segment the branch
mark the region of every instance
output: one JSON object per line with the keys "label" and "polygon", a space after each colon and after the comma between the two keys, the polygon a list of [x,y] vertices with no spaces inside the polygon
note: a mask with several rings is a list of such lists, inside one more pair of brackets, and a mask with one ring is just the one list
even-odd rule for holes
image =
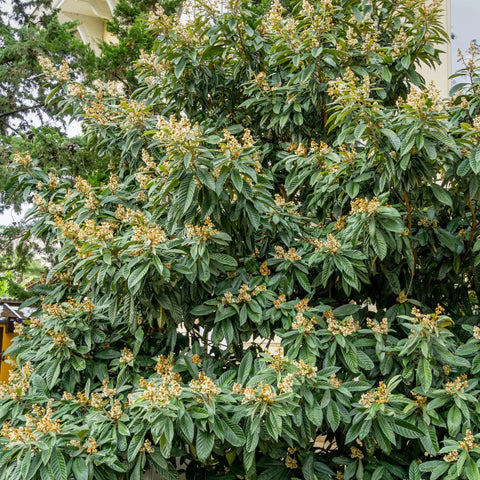
{"label": "branch", "polygon": [[10,111],[11,112],[0,113],[0,118],[24,112],[35,109],[40,108],[44,105],[41,104],[37,104],[32,106],[27,107],[23,107],[16,110]]}

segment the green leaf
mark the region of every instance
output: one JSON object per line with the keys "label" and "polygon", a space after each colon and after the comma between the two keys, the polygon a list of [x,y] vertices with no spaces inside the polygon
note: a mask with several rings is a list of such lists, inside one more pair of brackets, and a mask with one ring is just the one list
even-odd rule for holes
{"label": "green leaf", "polygon": [[480,147],[477,147],[476,149],[472,151],[471,155],[469,157],[469,163],[472,170],[475,174],[476,174],[480,173]]}
{"label": "green leaf", "polygon": [[229,266],[232,267],[237,267],[238,263],[235,259],[235,258],[229,255],[220,253],[211,253],[210,255],[210,259],[213,260],[217,261],[223,265]]}
{"label": "green leaf", "polygon": [[421,480],[421,475],[419,467],[415,460],[411,462],[409,469],[409,480]]}
{"label": "green leaf", "polygon": [[81,371],[85,370],[86,366],[86,362],[84,358],[79,357],[75,355],[72,355],[71,361],[73,366],[75,370],[80,371]]}
{"label": "green leaf", "polygon": [[76,480],[89,480],[89,475],[88,466],[86,462],[86,459],[81,457],[76,457],[78,458],[74,458],[72,465],[72,470]]}
{"label": "green leaf", "polygon": [[335,431],[338,429],[340,422],[340,415],[338,407],[336,403],[334,402],[329,402],[327,406],[326,413],[326,419],[333,431]]}
{"label": "green leaf", "polygon": [[429,362],[426,358],[422,356],[419,361],[417,368],[417,377],[425,391],[429,389],[431,385],[432,381],[432,373],[431,366]]}
{"label": "green leaf", "polygon": [[316,480],[317,477],[315,476],[314,469],[314,458],[312,454],[309,454],[303,462],[302,468],[302,472],[304,480]]}
{"label": "green leaf", "polygon": [[223,424],[225,433],[225,437],[226,441],[230,443],[233,446],[238,447],[242,447],[245,443],[247,441],[241,426],[226,418],[223,420]]}
{"label": "green leaf", "polygon": [[394,149],[397,151],[400,150],[401,146],[401,141],[395,132],[388,128],[382,128],[380,131],[386,136],[387,136]]}
{"label": "green leaf", "polygon": [[195,192],[196,192],[196,185],[195,178],[192,174],[192,176],[190,176],[189,182],[185,192],[185,196],[183,206],[183,213],[186,213],[189,209],[193,200]]}
{"label": "green leaf", "polygon": [[462,415],[460,409],[454,404],[450,409],[448,413],[447,420],[447,424],[450,437],[455,437],[459,432],[461,428]]}
{"label": "green leaf", "polygon": [[442,187],[436,184],[432,184],[431,187],[433,193],[437,200],[444,204],[445,204],[453,208],[453,204],[452,199],[449,193]]}
{"label": "green leaf", "polygon": [[387,244],[385,240],[385,238],[383,234],[380,230],[376,229],[374,235],[370,237],[371,242],[374,249],[379,258],[383,261],[387,255]]}
{"label": "green leaf", "polygon": [[468,456],[468,457],[465,463],[464,470],[465,473],[468,480],[479,480],[480,477],[478,467],[476,463],[471,456]]}
{"label": "green leaf", "polygon": [[306,292],[310,292],[311,290],[311,286],[307,276],[304,273],[297,269],[295,269],[295,275],[298,281],[301,286]]}
{"label": "green leaf", "polygon": [[147,427],[144,427],[141,431],[135,434],[129,444],[127,451],[127,458],[128,462],[133,462],[136,458],[144,442]]}
{"label": "green leaf", "polygon": [[196,173],[201,183],[206,186],[209,190],[215,191],[215,181],[211,174],[209,173],[207,169],[200,167],[196,170]]}
{"label": "green leaf", "polygon": [[68,480],[66,463],[62,453],[59,450],[55,448],[52,453],[50,460],[50,465],[55,478],[55,480]]}
{"label": "green leaf", "polygon": [[186,64],[186,57],[181,57],[180,61],[175,65],[174,69],[174,73],[178,80],[181,77],[184,71]]}
{"label": "green leaf", "polygon": [[198,459],[202,462],[206,461],[210,455],[214,446],[215,436],[213,433],[200,430],[197,430],[196,446],[197,454]]}
{"label": "green leaf", "polygon": [[428,133],[433,137],[442,143],[454,150],[457,150],[457,144],[452,136],[445,132],[436,130],[432,130]]}
{"label": "green leaf", "polygon": [[414,439],[423,437],[426,433],[415,425],[404,420],[399,419],[395,419],[393,426],[393,430],[398,434],[405,438]]}
{"label": "green leaf", "polygon": [[239,366],[238,373],[238,381],[241,385],[245,385],[247,381],[250,374],[253,363],[253,359],[251,351],[248,351],[244,356]]}
{"label": "green leaf", "polygon": [[127,283],[130,290],[133,291],[135,286],[140,282],[147,273],[150,267],[150,263],[144,263],[133,271],[128,278],[128,282]]}
{"label": "green leaf", "polygon": [[190,415],[186,412],[181,416],[179,421],[181,430],[188,442],[192,443],[194,436],[194,432],[195,430],[194,423]]}

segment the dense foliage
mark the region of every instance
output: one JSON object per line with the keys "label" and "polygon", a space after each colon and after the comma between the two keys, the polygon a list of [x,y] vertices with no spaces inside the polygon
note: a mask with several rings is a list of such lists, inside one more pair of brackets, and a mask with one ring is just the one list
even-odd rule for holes
{"label": "dense foliage", "polygon": [[171,480],[184,470],[189,479],[362,479],[479,478],[480,450],[477,443],[480,432],[478,373],[480,369],[478,310],[478,218],[480,150],[479,84],[474,58],[465,65],[471,83],[457,85],[453,96],[443,102],[433,86],[425,87],[415,69],[419,61],[434,64],[439,56],[435,46],[446,37],[438,23],[438,1],[323,0],[284,9],[277,0],[266,13],[236,0],[223,15],[202,1],[184,24],[158,10],[148,21],[156,43],[138,62],[139,90],[127,97],[117,83],[97,84],[95,91],[65,78],[57,100],[66,113],[82,116],[90,147],[110,164],[110,179],[101,186],[42,170],[29,154],[16,154],[17,170],[10,182],[9,195],[33,196],[34,234],[58,245],[55,265],[35,291],[42,305],[9,351],[19,362],[9,384],[2,387],[0,479],[137,479],[150,467]]}

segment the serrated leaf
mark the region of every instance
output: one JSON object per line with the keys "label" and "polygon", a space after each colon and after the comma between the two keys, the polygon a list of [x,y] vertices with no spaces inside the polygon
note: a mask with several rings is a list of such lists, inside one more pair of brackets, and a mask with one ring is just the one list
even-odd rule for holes
{"label": "serrated leaf", "polygon": [[251,351],[248,351],[244,356],[239,366],[238,373],[238,381],[241,385],[245,385],[247,381],[250,374],[253,363],[253,359]]}
{"label": "serrated leaf", "polygon": [[401,141],[395,132],[388,128],[383,128],[380,130],[390,141],[390,142],[395,150],[398,151],[401,147]]}
{"label": "serrated leaf", "polygon": [[226,418],[223,420],[224,424],[225,438],[227,442],[228,442],[233,446],[238,447],[242,447],[245,443],[247,441],[241,426]]}
{"label": "serrated leaf", "polygon": [[472,151],[471,155],[469,157],[469,163],[471,168],[475,174],[476,174],[480,173],[480,147],[477,147],[476,149]]}
{"label": "serrated leaf", "polygon": [[371,242],[375,252],[381,260],[384,260],[387,254],[387,244],[385,240],[385,238],[383,234],[380,230],[376,229],[374,235],[370,237]]}
{"label": "serrated leaf", "polygon": [[183,212],[184,213],[186,213],[190,207],[194,197],[194,195],[196,191],[196,184],[194,176],[192,175],[189,180],[188,184],[184,193]]}
{"label": "serrated leaf", "polygon": [[415,460],[411,462],[409,469],[409,480],[421,480],[421,475],[419,467]]}
{"label": "serrated leaf", "polygon": [[327,405],[326,414],[326,418],[328,423],[334,432],[337,430],[340,423],[340,414],[337,406],[335,402],[331,402]]}
{"label": "serrated leaf", "polygon": [[133,270],[132,272],[128,278],[128,282],[127,283],[130,290],[134,290],[134,287],[141,281],[148,271],[150,267],[150,263],[146,263]]}
{"label": "serrated leaf", "polygon": [[211,174],[210,175],[209,171],[203,168],[199,167],[196,172],[197,175],[201,183],[206,186],[209,190],[215,191],[215,181]]}
{"label": "serrated leaf", "polygon": [[194,423],[191,417],[188,413],[184,413],[184,414],[180,419],[179,421],[181,430],[187,440],[187,441],[191,443],[193,441],[194,435],[195,430]]}
{"label": "serrated leaf", "polygon": [[444,188],[439,185],[435,184],[432,184],[431,187],[433,193],[436,199],[442,203],[447,205],[453,208],[453,204],[452,199],[450,195]]}
{"label": "serrated leaf", "polygon": [[419,361],[417,368],[417,377],[420,383],[425,391],[429,389],[431,385],[432,381],[432,375],[431,366],[427,359],[422,356]]}
{"label": "serrated leaf", "polygon": [[298,281],[301,286],[306,292],[310,292],[311,290],[311,286],[307,276],[306,274],[295,268],[295,275]]}
{"label": "serrated leaf", "polygon": [[197,454],[198,459],[202,462],[206,461],[210,455],[212,451],[214,445],[215,437],[214,433],[202,431],[203,430],[197,430],[196,446]]}
{"label": "serrated leaf", "polygon": [[50,460],[50,464],[55,480],[68,480],[66,463],[62,453],[57,449],[55,448],[52,453]]}
{"label": "serrated leaf", "polygon": [[217,261],[222,264],[228,266],[233,267],[237,267],[238,263],[235,259],[235,258],[229,255],[220,253],[211,253],[210,255],[210,259],[213,260]]}

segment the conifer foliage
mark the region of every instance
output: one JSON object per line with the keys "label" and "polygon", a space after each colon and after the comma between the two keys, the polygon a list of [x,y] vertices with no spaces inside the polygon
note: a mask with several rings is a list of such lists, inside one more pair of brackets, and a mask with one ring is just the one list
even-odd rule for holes
{"label": "conifer foliage", "polygon": [[8,385],[2,385],[0,479],[138,479],[150,467],[169,480],[184,472],[187,479],[431,479],[478,478],[480,422],[477,399],[480,364],[478,217],[480,154],[479,80],[473,60],[464,67],[472,83],[456,85],[451,98],[442,100],[433,85],[425,86],[416,70],[419,62],[438,63],[437,45],[446,38],[438,23],[439,1],[329,0],[282,4],[276,0],[265,10],[237,0],[222,12],[213,2],[198,1],[184,22],[158,9],[148,18],[155,45],[138,62],[139,89],[127,96],[117,82],[97,83],[95,90],[60,76],[57,66],[46,67],[62,84],[53,102],[67,114],[82,116],[90,147],[110,165],[108,182],[96,187],[81,177],[59,176],[39,168],[33,155],[16,154],[17,168],[9,183],[9,194],[33,198],[33,233],[57,244],[56,263],[29,302],[40,307],[26,323],[10,351],[19,363]]}

